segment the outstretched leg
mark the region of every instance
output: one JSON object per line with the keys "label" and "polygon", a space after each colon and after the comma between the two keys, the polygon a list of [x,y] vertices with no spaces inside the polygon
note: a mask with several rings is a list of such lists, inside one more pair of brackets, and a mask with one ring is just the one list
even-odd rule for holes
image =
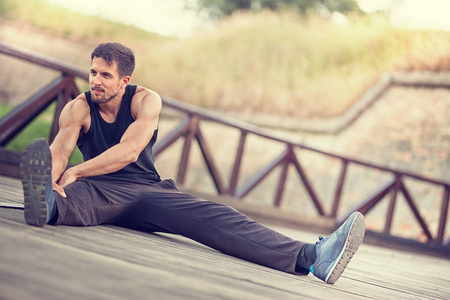
{"label": "outstretched leg", "polygon": [[333,285],[340,276],[363,240],[365,229],[363,215],[358,212],[353,213],[342,226],[326,238],[322,238],[314,245],[296,241],[256,222],[230,207],[178,192],[173,181],[166,180],[153,187],[139,185],[142,195],[142,203],[128,225],[136,229],[146,231],[159,231],[183,235],[227,254],[290,273],[301,274],[307,274],[309,270],[318,278]]}
{"label": "outstretched leg", "polygon": [[[296,268],[297,257],[304,243],[294,240],[263,225],[251,219],[229,206],[209,201],[187,194],[178,192],[172,180],[166,180],[153,186],[143,185],[138,185],[142,195],[142,200],[139,208],[127,226],[136,229],[149,232],[164,232],[182,235],[227,254],[259,264],[267,266],[290,273],[300,273]],[[309,273],[305,269],[303,273]]]}

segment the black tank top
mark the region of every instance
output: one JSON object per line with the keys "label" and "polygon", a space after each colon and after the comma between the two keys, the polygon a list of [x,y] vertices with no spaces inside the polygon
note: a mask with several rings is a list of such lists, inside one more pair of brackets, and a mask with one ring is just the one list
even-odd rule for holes
{"label": "black tank top", "polygon": [[[86,91],[85,95],[90,108],[90,112],[91,122],[89,130],[85,133],[81,131],[80,136],[77,142],[77,145],[83,155],[85,161],[93,158],[97,156],[113,146],[119,143],[122,136],[127,129],[129,125],[135,121],[131,112],[131,100],[135,93],[136,89],[136,85],[127,85],[116,120],[112,123],[108,123],[102,118],[98,109],[98,105],[91,100],[91,91]],[[107,180],[122,179],[127,179],[150,182],[156,182],[160,181],[160,177],[154,165],[154,157],[152,149],[157,139],[158,130],[155,130],[151,140],[138,157],[137,161],[126,166],[122,169],[112,173],[104,175],[90,177],[90,179],[103,179]]]}

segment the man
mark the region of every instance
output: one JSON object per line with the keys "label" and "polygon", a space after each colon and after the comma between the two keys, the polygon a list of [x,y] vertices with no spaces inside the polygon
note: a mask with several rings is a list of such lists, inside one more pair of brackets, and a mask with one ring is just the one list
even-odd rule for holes
{"label": "man", "polygon": [[[91,64],[89,81],[90,89],[66,105],[61,114],[59,122],[60,130],[51,146],[43,139],[34,140],[23,154],[20,167],[24,192],[24,216],[27,223],[36,226],[42,226],[47,223],[55,225],[59,224],[88,226],[110,224],[148,232],[162,232],[182,235],[227,254],[259,264],[294,274],[306,274],[310,271],[325,282],[333,284],[339,278],[347,264],[362,242],[365,230],[364,217],[358,212],[353,213],[339,229],[326,238],[322,238],[315,244],[309,244],[291,239],[248,218],[231,207],[212,202],[179,192],[173,180],[161,180],[155,167],[152,149],[157,137],[158,129],[157,124],[162,102],[158,94],[145,88],[129,84],[135,66],[134,55],[130,49],[118,43],[105,43],[97,46],[91,55]],[[85,161],[66,170],[69,157],[77,144]]]}

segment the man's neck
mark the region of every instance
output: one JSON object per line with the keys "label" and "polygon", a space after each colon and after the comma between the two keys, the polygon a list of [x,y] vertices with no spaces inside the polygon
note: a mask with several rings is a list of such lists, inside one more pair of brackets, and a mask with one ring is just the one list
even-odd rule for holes
{"label": "man's neck", "polygon": [[114,122],[120,109],[121,104],[125,93],[122,89],[117,95],[116,97],[105,103],[99,103],[98,106],[99,111],[102,117],[105,121],[110,123]]}

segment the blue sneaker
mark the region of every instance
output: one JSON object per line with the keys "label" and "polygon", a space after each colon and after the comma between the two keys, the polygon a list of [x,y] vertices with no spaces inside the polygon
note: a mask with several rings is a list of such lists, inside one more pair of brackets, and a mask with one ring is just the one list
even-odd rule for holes
{"label": "blue sneaker", "polygon": [[33,140],[22,155],[20,166],[20,173],[23,187],[24,199],[24,217],[27,224],[41,227],[45,225],[49,218],[47,210],[46,187],[48,191],[48,181],[51,185],[51,153],[47,142],[44,138]]}
{"label": "blue sneaker", "polygon": [[365,227],[364,216],[358,212],[354,212],[350,216],[338,229],[327,237],[328,238],[319,237],[319,241],[316,244],[316,259],[315,264],[311,265],[310,270],[314,275],[327,283],[332,284],[336,282],[343,272],[352,257],[362,242],[365,234]]}

